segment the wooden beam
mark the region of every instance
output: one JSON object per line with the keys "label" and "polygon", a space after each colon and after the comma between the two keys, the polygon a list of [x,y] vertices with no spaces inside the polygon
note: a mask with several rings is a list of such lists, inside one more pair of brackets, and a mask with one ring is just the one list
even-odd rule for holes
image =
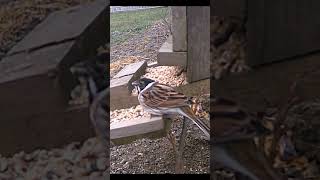
{"label": "wooden beam", "polygon": [[186,67],[187,59],[187,53],[185,52],[175,52],[173,51],[172,42],[172,38],[170,35],[167,40],[161,47],[159,51],[157,61],[159,66],[177,66]]}
{"label": "wooden beam", "polygon": [[210,79],[205,79],[203,80],[202,80],[186,84],[175,88],[177,91],[182,93],[189,97],[202,95],[205,94],[210,94]]}
{"label": "wooden beam", "polygon": [[187,33],[186,14],[186,6],[171,6],[172,16],[172,37],[173,47],[173,51],[178,52],[182,51],[186,52],[187,50]]}
{"label": "wooden beam", "polygon": [[75,141],[82,141],[95,136],[94,130],[89,117],[89,111],[88,106],[83,106],[68,108],[68,110],[59,112],[49,112],[34,114],[30,114],[27,116],[21,117],[5,118],[1,119],[0,142],[0,153],[4,156],[11,156],[16,153],[23,151],[29,153],[37,149],[46,149],[46,150],[63,146]]}
{"label": "wooden beam", "polygon": [[106,24],[109,20],[108,15],[109,10],[105,1],[101,0],[95,0],[94,2],[65,9],[52,13],[42,22],[38,25],[22,40],[9,51],[7,55],[11,55],[19,53],[26,53],[63,43],[74,41],[72,49],[64,49],[69,53],[69,57],[68,61],[55,60],[58,64],[67,66],[81,60],[81,58],[96,55],[96,49],[107,41],[108,30]]}
{"label": "wooden beam", "polygon": [[290,58],[316,52],[320,50],[319,32],[320,28],[319,24],[320,20],[320,14],[319,10],[320,6],[320,1],[316,0],[303,1],[299,0],[282,1],[274,0],[248,0],[248,20],[247,24],[248,40],[248,64],[251,66],[257,66]]}
{"label": "wooden beam", "polygon": [[113,79],[111,80],[110,87],[110,110],[121,109],[128,108],[139,104],[137,97],[133,96],[131,96],[130,91],[128,85],[129,84],[134,81],[133,77],[135,77],[133,75],[129,75],[121,78]]}
{"label": "wooden beam", "polygon": [[71,65],[78,61],[84,60],[90,56],[96,55],[96,49],[106,42],[108,31],[106,28],[109,20],[107,3],[103,0],[97,0],[91,3],[70,8],[55,12],[51,14],[42,22],[31,31],[26,37],[10,50],[9,54],[0,61],[0,92],[1,96],[0,107],[1,120],[0,133],[0,153],[6,155],[15,153],[22,150],[28,152],[38,148],[51,148],[61,146],[74,141],[80,141],[88,138],[93,135],[93,129],[90,129],[90,122],[88,114],[88,107],[66,111],[69,107],[68,102],[71,90],[75,84],[75,80],[69,69]]}
{"label": "wooden beam", "polygon": [[145,72],[147,65],[146,61],[143,61],[131,64],[130,64],[125,67],[111,80],[110,85],[110,108],[111,110],[128,108],[139,104],[139,103],[136,96],[131,96],[131,92],[133,89],[131,83],[136,80],[140,78]]}
{"label": "wooden beam", "polygon": [[256,111],[263,111],[267,105],[265,99],[272,105],[279,105],[287,96],[290,85],[295,81],[297,76],[309,72],[303,81],[298,84],[297,95],[306,100],[311,100],[319,97],[320,87],[319,79],[320,77],[320,60],[319,62],[320,53],[316,53],[307,56],[299,57],[285,61],[262,66],[255,68],[249,72],[231,75],[213,82],[214,88],[214,96],[225,97],[232,98],[246,108]]}
{"label": "wooden beam", "polygon": [[145,138],[157,138],[165,136],[170,126],[171,120],[169,119],[164,118],[161,116],[148,116],[150,117],[139,118],[111,124],[110,129],[110,137],[113,142],[118,145],[122,144],[126,144],[138,139]]}
{"label": "wooden beam", "polygon": [[[8,118],[28,115],[31,113],[40,113],[59,112],[68,106],[68,100],[70,96],[70,92],[76,84],[76,81],[69,70],[70,65],[96,53],[96,49],[103,44],[104,37],[95,42],[95,39],[100,36],[106,36],[106,32],[105,26],[100,24],[106,24],[108,19],[106,17],[107,8],[101,0],[98,0],[90,4],[78,6],[53,13],[41,23],[37,26],[20,42],[10,50],[9,55],[3,58],[0,63],[0,94],[9,94],[3,97],[0,102],[1,107],[0,112],[3,118]],[[93,28],[96,32],[91,32]],[[27,107],[25,104],[31,104]],[[28,92],[27,96],[24,94]],[[90,44],[89,48],[86,47]]]}
{"label": "wooden beam", "polygon": [[110,137],[111,139],[115,139],[142,134],[143,134],[163,129],[164,128],[164,124],[161,116],[150,116],[152,117],[148,117],[133,119],[124,121],[111,124],[110,129]]}
{"label": "wooden beam", "polygon": [[187,42],[188,46],[187,59],[187,81],[192,82],[208,78],[210,77],[210,6],[187,6],[187,35],[188,37]]}
{"label": "wooden beam", "polygon": [[211,8],[211,13],[213,16],[232,17],[244,18],[247,14],[246,15],[247,9],[247,1],[249,0],[235,0],[237,1],[231,0],[211,0],[211,4],[210,2]]}

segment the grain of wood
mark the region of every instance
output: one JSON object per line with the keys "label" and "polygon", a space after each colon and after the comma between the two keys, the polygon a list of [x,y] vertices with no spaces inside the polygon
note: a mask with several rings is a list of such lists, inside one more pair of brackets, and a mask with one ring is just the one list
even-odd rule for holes
{"label": "grain of wood", "polygon": [[210,6],[188,6],[187,9],[187,32],[188,30],[187,37],[188,50],[187,53],[187,82],[194,82],[200,80],[205,79],[210,77]]}

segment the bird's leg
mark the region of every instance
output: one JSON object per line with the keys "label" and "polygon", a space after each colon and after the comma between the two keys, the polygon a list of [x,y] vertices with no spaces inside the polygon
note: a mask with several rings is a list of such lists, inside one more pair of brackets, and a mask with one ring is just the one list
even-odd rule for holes
{"label": "bird's leg", "polygon": [[183,122],[182,131],[180,136],[179,145],[176,157],[176,173],[178,173],[180,174],[184,172],[183,169],[184,171],[183,165],[184,167],[183,159],[183,155],[185,144],[185,140],[187,129],[187,122],[188,122],[186,118],[184,116],[183,118]]}
{"label": "bird's leg", "polygon": [[176,143],[175,137],[172,135],[172,131],[170,130],[167,135],[167,138],[171,144],[173,148],[173,151],[175,152],[175,156],[177,154]]}
{"label": "bird's leg", "polygon": [[[175,152],[175,157],[177,153],[176,145],[176,141],[175,137],[174,137],[172,132],[171,127],[169,129],[166,137],[169,141],[173,148],[174,154]],[[169,121],[170,120],[171,122],[171,118],[170,115],[166,114],[164,116],[163,114],[163,118]]]}

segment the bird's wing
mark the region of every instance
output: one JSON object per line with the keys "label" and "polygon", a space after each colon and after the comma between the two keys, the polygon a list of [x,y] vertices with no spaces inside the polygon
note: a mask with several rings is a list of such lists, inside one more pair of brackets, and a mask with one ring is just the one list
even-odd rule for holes
{"label": "bird's wing", "polygon": [[171,87],[163,84],[157,83],[156,83],[140,95],[143,97],[144,104],[152,108],[174,108],[183,106],[187,106],[188,98],[183,94],[176,91]]}

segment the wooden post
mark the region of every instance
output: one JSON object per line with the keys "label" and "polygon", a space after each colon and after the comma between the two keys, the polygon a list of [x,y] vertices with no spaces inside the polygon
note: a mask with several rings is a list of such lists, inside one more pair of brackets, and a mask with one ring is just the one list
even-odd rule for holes
{"label": "wooden post", "polygon": [[187,6],[187,42],[188,46],[187,61],[187,81],[192,82],[204,79],[210,77],[210,6]]}
{"label": "wooden post", "polygon": [[173,51],[187,51],[187,32],[186,27],[187,29],[186,20],[186,7],[184,6],[171,6],[172,16],[172,29],[173,47]]}

